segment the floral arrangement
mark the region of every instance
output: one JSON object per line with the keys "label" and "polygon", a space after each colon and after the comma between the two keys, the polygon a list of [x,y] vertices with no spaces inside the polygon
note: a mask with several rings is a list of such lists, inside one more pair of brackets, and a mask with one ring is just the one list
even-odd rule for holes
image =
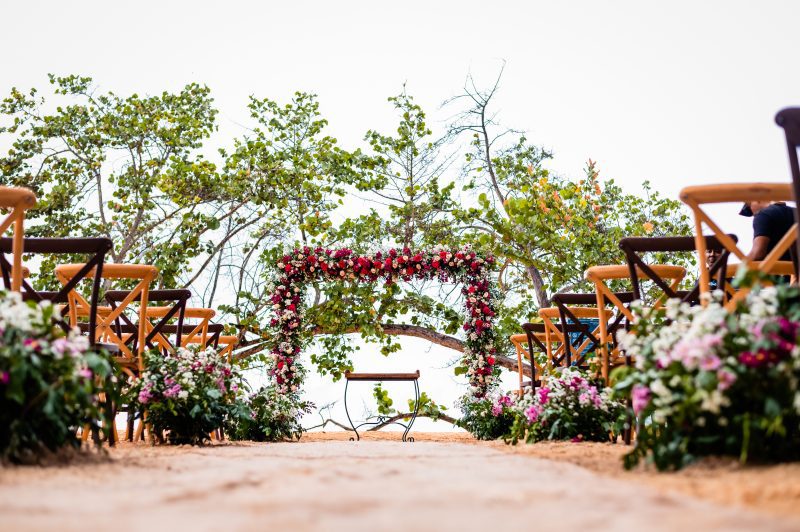
{"label": "floral arrangement", "polygon": [[81,442],[77,435],[77,429],[92,426],[98,430],[103,417],[98,397],[112,371],[107,356],[89,350],[89,341],[74,331],[67,334],[54,322],[54,307],[48,303],[23,302],[19,294],[0,292],[0,458],[14,462],[34,462],[44,455],[68,448],[80,448]]}
{"label": "floral arrangement", "polygon": [[514,444],[521,440],[531,443],[546,440],[597,441],[608,441],[621,431],[625,409],[623,403],[611,397],[614,391],[590,379],[582,372],[575,368],[567,368],[551,375],[546,380],[546,385],[536,389],[534,393],[525,395],[511,405],[506,406],[510,401],[506,400],[502,408],[510,408],[515,414],[515,421],[504,439]]}
{"label": "floral arrangement", "polygon": [[301,437],[303,430],[300,424],[300,419],[304,413],[309,413],[314,407],[313,403],[301,401],[297,395],[292,393],[280,393],[273,384],[262,388],[247,397],[245,401],[239,402],[235,415],[230,416],[226,428],[226,432],[231,439],[240,440],[265,441],[269,442],[296,439]]}
{"label": "floral arrangement", "polygon": [[494,440],[505,437],[508,435],[517,418],[518,413],[515,407],[516,403],[514,395],[494,395],[480,398],[467,395],[462,397],[458,405],[463,415],[458,421],[457,425],[468,431],[479,440]]}
{"label": "floral arrangement", "polygon": [[482,257],[470,249],[452,250],[439,249],[417,252],[407,249],[393,249],[368,255],[359,255],[348,249],[336,250],[304,247],[293,251],[277,261],[277,278],[272,300],[275,315],[270,324],[274,331],[274,345],[272,355],[275,362],[272,373],[278,393],[296,393],[302,383],[302,369],[297,359],[301,351],[303,336],[303,308],[306,283],[316,280],[337,279],[353,281],[394,283],[398,280],[427,279],[453,280],[463,283],[467,318],[463,327],[466,334],[466,344],[462,364],[469,378],[472,397],[483,397],[494,384],[496,375],[493,320],[496,314],[491,302],[496,295],[490,283],[488,274],[494,266],[493,256]]}
{"label": "floral arrangement", "polygon": [[222,427],[226,416],[233,410],[236,401],[241,377],[237,369],[232,366],[212,348],[201,350],[180,347],[174,354],[163,354],[157,349],[144,353],[144,370],[140,378],[133,381],[129,394],[131,403],[139,409],[147,412],[147,420],[159,438],[166,433],[169,442],[175,444],[201,444],[208,440],[211,432]]}
{"label": "floral arrangement", "polygon": [[679,468],[704,455],[734,455],[744,462],[751,458],[768,461],[800,458],[800,349],[797,344],[800,327],[800,289],[787,286],[761,288],[756,286],[733,312],[728,312],[716,299],[703,306],[690,307],[674,299],[661,309],[634,308],[637,320],[629,333],[620,333],[620,345],[635,358],[636,368],[616,373],[617,390],[631,401],[638,424],[636,447],[625,458],[625,466],[630,468],[644,459],[654,462],[660,470]]}

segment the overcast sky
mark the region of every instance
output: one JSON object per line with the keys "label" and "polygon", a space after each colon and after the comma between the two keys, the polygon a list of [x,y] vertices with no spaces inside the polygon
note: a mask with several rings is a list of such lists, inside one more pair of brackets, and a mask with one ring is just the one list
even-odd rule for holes
{"label": "overcast sky", "polygon": [[[459,92],[469,71],[481,82],[490,83],[505,60],[506,68],[496,106],[505,125],[527,131],[530,140],[554,150],[553,170],[576,177],[589,157],[599,162],[602,177],[615,179],[632,192],[644,178],[652,181],[656,189],[673,198],[688,184],[740,181],[786,181],[790,178],[784,141],[772,118],[781,107],[800,104],[797,30],[800,2],[689,1],[547,2],[406,1],[184,2],[162,0],[130,2],[16,2],[3,4],[0,37],[0,94],[12,88],[44,87],[47,73],[92,75],[100,87],[124,94],[176,90],[192,80],[211,86],[219,112],[220,131],[213,145],[226,145],[248,122],[245,106],[249,94],[285,101],[295,89],[317,93],[333,134],[346,146],[357,146],[368,128],[390,130],[396,121],[385,98],[400,91],[404,82],[436,122],[447,117],[438,104]],[[730,214],[723,225],[749,242],[751,233],[747,221]]]}

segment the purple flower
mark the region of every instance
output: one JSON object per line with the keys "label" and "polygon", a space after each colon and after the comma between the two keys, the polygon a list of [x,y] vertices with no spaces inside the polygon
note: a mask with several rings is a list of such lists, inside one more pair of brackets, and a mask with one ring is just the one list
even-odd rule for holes
{"label": "purple flower", "polygon": [[499,416],[502,412],[502,406],[498,404],[493,404],[491,411],[492,415],[495,417]]}
{"label": "purple flower", "polygon": [[89,369],[85,368],[78,371],[78,375],[86,379],[91,379],[93,376],[93,372]]}
{"label": "purple flower", "polygon": [[637,415],[647,406],[650,400],[651,391],[648,387],[640,384],[634,384],[631,395],[634,412]]}
{"label": "purple flower", "polygon": [[0,373],[0,383],[4,384],[4,385],[9,383],[10,381],[10,375],[8,372],[4,371]]}

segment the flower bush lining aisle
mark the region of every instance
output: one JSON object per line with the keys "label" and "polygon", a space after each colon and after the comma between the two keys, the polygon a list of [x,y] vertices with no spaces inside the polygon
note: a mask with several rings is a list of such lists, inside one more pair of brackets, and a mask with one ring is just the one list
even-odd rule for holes
{"label": "flower bush lining aisle", "polygon": [[159,440],[164,432],[171,444],[201,444],[209,439],[209,434],[222,427],[227,417],[236,413],[238,392],[242,378],[237,368],[233,367],[214,348],[198,349],[189,349],[181,347],[174,353],[164,354],[157,350],[150,350],[144,354],[145,369],[140,378],[133,381],[129,390],[129,402],[140,411],[147,410],[147,418]]}
{"label": "flower bush lining aisle", "polygon": [[82,445],[77,433],[79,428],[91,425],[98,429],[104,418],[99,399],[100,392],[108,392],[102,385],[111,375],[113,367],[105,355],[90,350],[88,339],[73,332],[67,334],[53,322],[55,308],[49,303],[23,302],[19,293],[0,292],[0,458],[14,462],[35,462],[52,453],[67,449],[78,449]]}
{"label": "flower bush lining aisle", "polygon": [[302,318],[307,283],[316,280],[367,282],[383,281],[387,283],[420,279],[462,282],[467,316],[465,325],[466,343],[463,360],[471,386],[469,396],[482,399],[494,385],[498,369],[495,365],[495,336],[493,325],[495,314],[492,302],[497,296],[488,275],[494,265],[494,257],[482,257],[470,249],[414,252],[408,249],[394,249],[369,255],[359,255],[348,249],[336,250],[304,247],[282,257],[277,263],[277,283],[272,298],[275,315],[270,324],[274,330],[273,367],[272,374],[278,391],[282,393],[297,393],[302,385],[302,367],[298,360],[303,344],[304,331]]}
{"label": "flower bush lining aisle", "polygon": [[673,300],[663,309],[635,309],[637,319],[630,333],[620,335],[621,346],[636,358],[636,367],[618,372],[616,390],[631,398],[639,426],[635,448],[625,458],[625,467],[631,467],[645,459],[654,462],[659,469],[678,469],[701,455],[733,455],[741,460],[774,461],[800,459],[800,348],[797,341],[800,328],[800,290],[793,285],[764,288],[756,287],[734,311],[728,313],[716,300],[703,307],[690,307]]}

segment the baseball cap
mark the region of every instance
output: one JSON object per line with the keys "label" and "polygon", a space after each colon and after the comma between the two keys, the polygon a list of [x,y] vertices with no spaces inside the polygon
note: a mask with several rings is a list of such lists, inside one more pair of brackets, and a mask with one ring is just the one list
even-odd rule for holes
{"label": "baseball cap", "polygon": [[739,212],[740,217],[741,216],[748,217],[752,217],[753,213],[750,207],[749,203],[745,202]]}

